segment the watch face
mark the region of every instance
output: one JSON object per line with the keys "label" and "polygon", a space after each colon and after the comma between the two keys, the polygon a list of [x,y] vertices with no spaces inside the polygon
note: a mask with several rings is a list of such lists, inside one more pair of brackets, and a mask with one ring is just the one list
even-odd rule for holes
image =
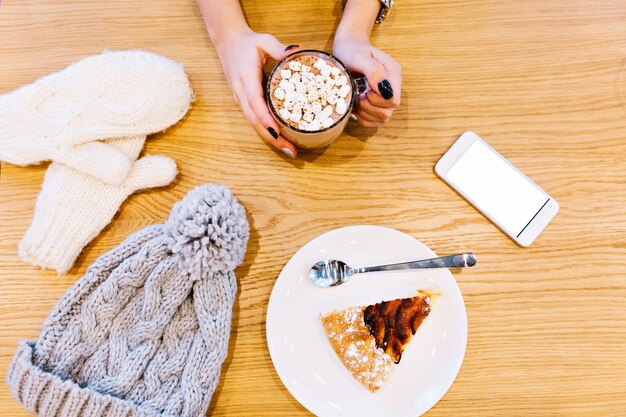
{"label": "watch face", "polygon": [[394,1],[392,0],[380,0],[381,4],[381,8],[377,17],[376,22],[376,23],[380,23],[385,20],[385,19],[393,6]]}

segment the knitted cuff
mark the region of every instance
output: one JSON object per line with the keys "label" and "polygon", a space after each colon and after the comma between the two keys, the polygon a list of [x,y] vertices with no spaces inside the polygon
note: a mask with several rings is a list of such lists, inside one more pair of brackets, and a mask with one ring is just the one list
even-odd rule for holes
{"label": "knitted cuff", "polygon": [[135,403],[98,392],[87,387],[81,387],[69,379],[63,380],[57,376],[40,368],[33,363],[33,354],[34,342],[21,341],[9,367],[7,377],[7,382],[14,398],[22,404],[27,411],[37,414],[41,417],[77,417],[82,416],[119,417],[169,417],[163,414],[139,407]]}

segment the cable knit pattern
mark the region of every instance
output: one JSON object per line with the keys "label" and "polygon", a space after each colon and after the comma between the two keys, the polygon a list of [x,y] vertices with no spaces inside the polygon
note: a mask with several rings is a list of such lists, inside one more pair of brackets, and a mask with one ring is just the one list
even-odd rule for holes
{"label": "cable knit pattern", "polygon": [[123,243],[94,262],[83,277],[70,288],[53,309],[36,342],[21,342],[10,366],[7,378],[12,394],[29,411],[45,417],[127,416],[156,417],[203,417],[219,379],[220,369],[227,352],[232,310],[237,288],[234,270],[244,258],[249,232],[244,210],[229,190],[222,186],[204,185],[193,190],[174,208],[167,224],[148,227],[132,235]]}
{"label": "cable knit pattern", "polygon": [[[34,265],[57,270],[61,274],[69,270],[82,250],[111,220],[125,199],[137,190],[167,185],[175,178],[177,172],[175,163],[172,159],[162,156],[145,156],[134,163],[126,180],[121,185],[113,185],[59,163],[52,163],[47,170],[36,204],[32,223],[19,245],[18,252],[21,259]],[[144,144],[145,136],[107,140],[107,144],[123,153],[130,160],[135,161]]]}
{"label": "cable knit pattern", "polygon": [[62,71],[55,73],[0,97],[0,160],[21,165],[37,163],[47,160],[60,162],[113,184],[120,184],[126,177],[133,163],[113,147],[94,141],[131,136],[142,136],[161,131],[178,122],[188,110],[193,97],[193,93],[182,65],[161,56],[138,50],[107,52],[78,61]]}

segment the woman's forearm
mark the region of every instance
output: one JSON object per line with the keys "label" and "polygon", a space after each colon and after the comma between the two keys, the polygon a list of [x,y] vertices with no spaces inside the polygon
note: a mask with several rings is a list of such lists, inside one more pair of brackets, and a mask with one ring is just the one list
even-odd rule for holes
{"label": "woman's forearm", "polygon": [[242,11],[240,4],[238,0],[197,0],[204,21],[210,38],[215,48],[219,51],[222,46],[234,32],[250,30]]}
{"label": "woman's forearm", "polygon": [[380,10],[380,2],[377,0],[347,0],[342,18],[336,33],[335,39],[340,38],[354,37],[364,41],[369,40],[370,35],[374,24]]}

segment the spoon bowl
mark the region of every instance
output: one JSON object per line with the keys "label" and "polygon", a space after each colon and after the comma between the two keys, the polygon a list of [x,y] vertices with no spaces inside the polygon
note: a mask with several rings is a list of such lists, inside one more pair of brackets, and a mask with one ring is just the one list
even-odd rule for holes
{"label": "spoon bowl", "polygon": [[344,262],[337,260],[324,260],[316,263],[309,269],[309,279],[314,284],[321,287],[326,287],[339,285],[348,280],[351,276],[346,268],[350,269]]}

